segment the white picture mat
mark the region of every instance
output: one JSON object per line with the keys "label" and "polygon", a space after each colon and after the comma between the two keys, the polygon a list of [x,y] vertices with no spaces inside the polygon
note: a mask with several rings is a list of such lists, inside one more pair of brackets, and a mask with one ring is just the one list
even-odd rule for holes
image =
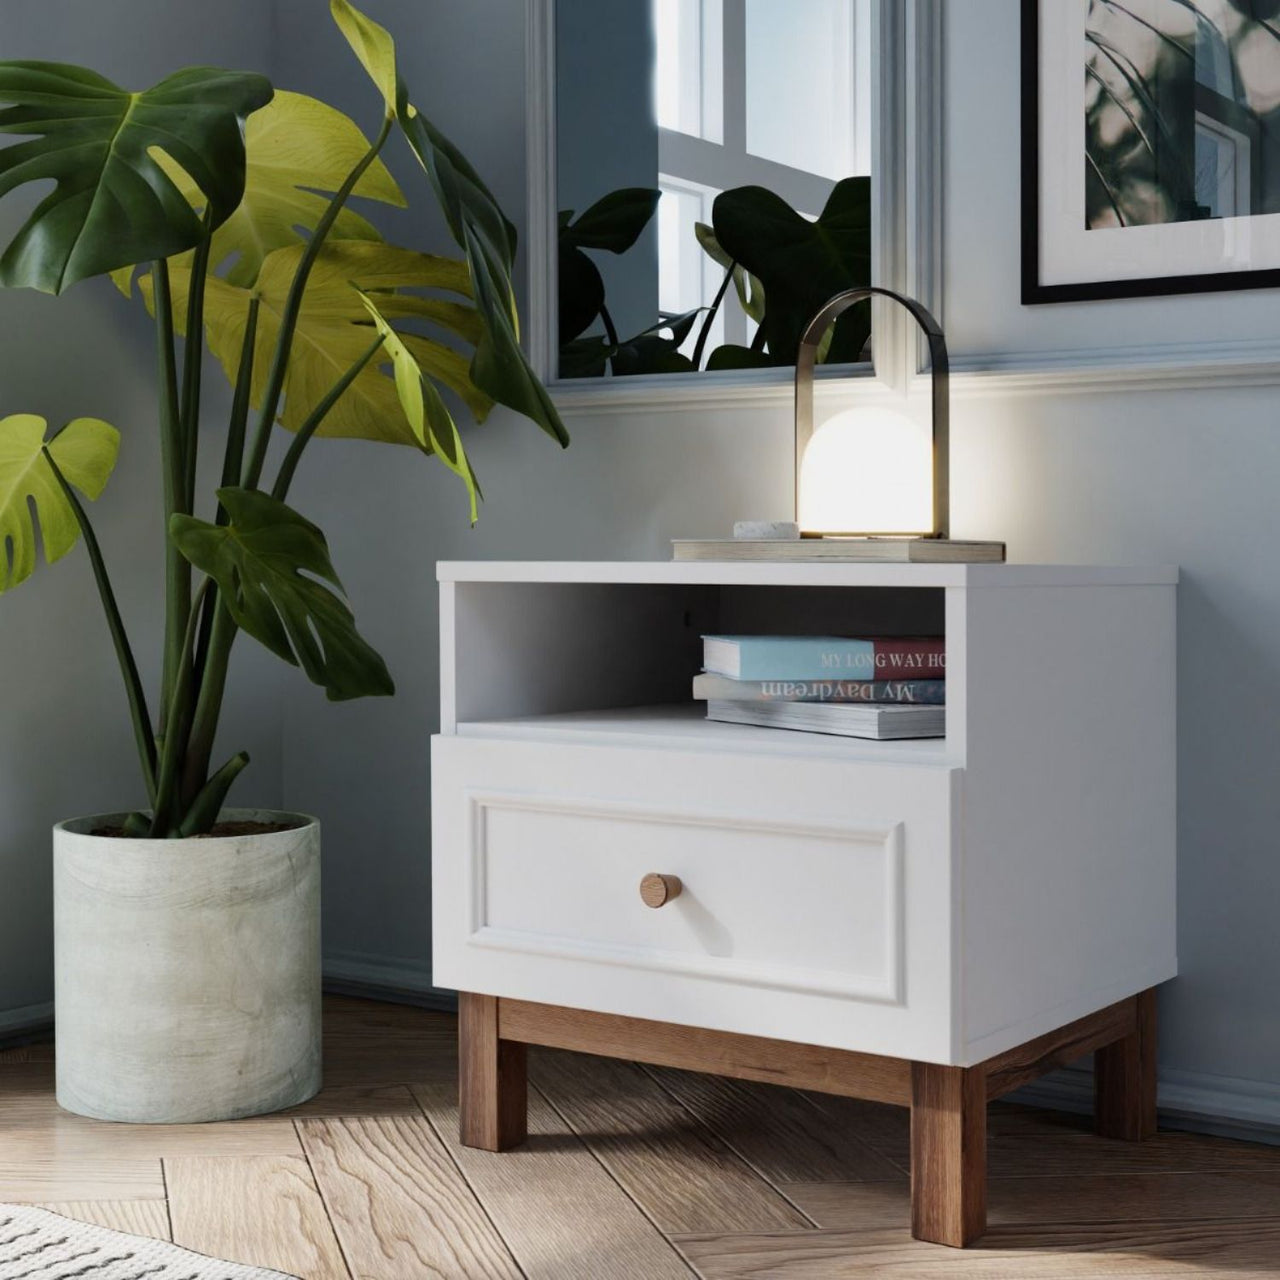
{"label": "white picture mat", "polygon": [[1053,0],[1039,8],[1039,284],[1048,286],[1280,268],[1280,214],[1128,227],[1088,229],[1085,222],[1085,35],[1088,0]]}

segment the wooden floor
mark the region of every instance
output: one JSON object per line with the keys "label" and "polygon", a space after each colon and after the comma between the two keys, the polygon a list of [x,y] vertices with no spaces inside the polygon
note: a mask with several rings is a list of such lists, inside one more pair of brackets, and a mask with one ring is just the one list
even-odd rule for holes
{"label": "wooden floor", "polygon": [[990,1116],[990,1234],[966,1253],[914,1243],[908,1234],[906,1111],[549,1051],[531,1051],[530,1142],[520,1151],[496,1156],[459,1147],[456,1138],[455,1020],[449,1015],[337,998],[328,1004],[326,1088],[318,1098],[285,1116],[206,1126],[152,1127],[101,1124],[61,1113],[55,1105],[50,1047],[0,1053],[0,1201],[36,1202],[73,1217],[165,1238],[222,1257],[276,1268],[308,1279],[689,1280],[833,1280],[858,1276],[1032,1280],[1042,1277],[1247,1277],[1280,1275],[1280,1149],[1171,1133],[1139,1146],[1095,1138],[1083,1120],[996,1103]]}

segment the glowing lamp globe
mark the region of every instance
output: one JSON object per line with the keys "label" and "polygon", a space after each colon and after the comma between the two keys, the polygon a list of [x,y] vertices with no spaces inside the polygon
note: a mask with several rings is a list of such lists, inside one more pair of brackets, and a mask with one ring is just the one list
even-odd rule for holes
{"label": "glowing lamp globe", "polygon": [[797,523],[807,536],[922,536],[934,528],[933,491],[933,434],[928,426],[892,409],[878,406],[849,409],[824,422],[812,435],[802,452],[797,490]]}

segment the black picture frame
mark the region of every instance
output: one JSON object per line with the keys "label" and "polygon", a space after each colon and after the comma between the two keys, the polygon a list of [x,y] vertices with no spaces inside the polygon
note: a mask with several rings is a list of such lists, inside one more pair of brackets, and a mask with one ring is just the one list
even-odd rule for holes
{"label": "black picture frame", "polygon": [[1273,288],[1280,288],[1280,268],[1167,275],[1137,279],[1092,281],[1066,284],[1045,284],[1040,281],[1041,213],[1040,202],[1040,91],[1039,52],[1040,12],[1042,4],[1061,4],[1065,0],[1021,0],[1021,250],[1022,304],[1030,305]]}

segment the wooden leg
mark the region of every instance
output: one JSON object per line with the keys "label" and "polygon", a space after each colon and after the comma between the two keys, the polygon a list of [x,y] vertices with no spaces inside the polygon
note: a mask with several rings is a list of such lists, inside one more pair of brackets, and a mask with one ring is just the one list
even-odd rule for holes
{"label": "wooden leg", "polygon": [[1103,1136],[1131,1141],[1140,1141],[1155,1134],[1157,1127],[1156,1100],[1156,991],[1149,989],[1134,997],[1136,1004],[1136,1028],[1131,1035],[1095,1051],[1095,1117],[1097,1132]]}
{"label": "wooden leg", "polygon": [[920,1240],[962,1248],[986,1231],[986,1082],[984,1069],[945,1066],[916,1062],[912,1064],[911,1153],[912,1235]]}
{"label": "wooden leg", "polygon": [[498,997],[465,993],[459,993],[459,1071],[460,1139],[463,1145],[491,1151],[506,1150],[524,1143],[527,1133],[526,1047],[523,1043],[499,1039]]}

